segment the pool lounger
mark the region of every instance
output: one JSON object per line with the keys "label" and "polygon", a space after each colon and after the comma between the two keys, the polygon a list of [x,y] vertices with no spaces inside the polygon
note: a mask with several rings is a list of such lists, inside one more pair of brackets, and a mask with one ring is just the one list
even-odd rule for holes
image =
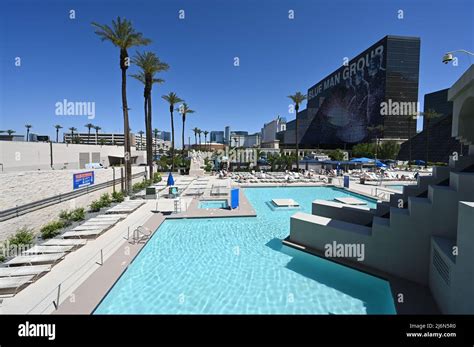
{"label": "pool lounger", "polygon": [[73,232],[85,231],[94,230],[105,230],[109,228],[111,226],[109,225],[106,226],[102,225],[80,225],[71,230]]}
{"label": "pool lounger", "polygon": [[49,272],[51,269],[51,265],[33,265],[29,266],[25,266],[7,267],[0,267],[0,277],[7,277],[20,276],[31,275],[36,276],[41,274],[45,272]]}
{"label": "pool lounger", "polygon": [[42,245],[51,246],[76,246],[76,247],[84,245],[87,243],[87,240],[75,239],[65,239],[53,238],[43,243]]}
{"label": "pool lounger", "polygon": [[53,264],[65,257],[65,253],[55,253],[51,254],[33,255],[18,256],[12,259],[4,264],[8,266],[14,265],[37,264]]}
{"label": "pool lounger", "polygon": [[77,238],[85,237],[83,238],[91,237],[95,237],[99,235],[105,231],[105,229],[98,229],[94,230],[88,230],[74,231],[70,231],[63,234],[62,233],[62,237],[67,238],[72,238],[79,237]]}
{"label": "pool lounger", "polygon": [[24,252],[22,253],[25,254],[34,254],[55,253],[65,253],[71,251],[71,249],[75,246],[43,246],[45,245],[38,246],[38,245],[31,248]]}
{"label": "pool lounger", "polygon": [[16,277],[8,277],[0,278],[0,292],[2,295],[6,294],[15,295],[24,285],[28,284],[33,280],[34,276],[18,276]]}

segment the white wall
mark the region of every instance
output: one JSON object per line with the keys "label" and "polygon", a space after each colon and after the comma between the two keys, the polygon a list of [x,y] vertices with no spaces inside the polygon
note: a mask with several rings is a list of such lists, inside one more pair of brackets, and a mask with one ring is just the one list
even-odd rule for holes
{"label": "white wall", "polygon": [[[33,142],[0,141],[0,163],[3,164],[3,172],[26,170],[47,170],[51,169],[50,160],[50,143]],[[123,146],[108,146],[92,145],[76,144],[52,143],[53,157],[53,169],[79,169],[79,153],[100,153],[101,163],[107,166],[109,165],[108,156],[123,156],[124,150]],[[138,156],[137,164],[142,163],[146,161],[146,151],[136,151],[132,149],[131,156]],[[0,172],[2,169],[0,164]]]}

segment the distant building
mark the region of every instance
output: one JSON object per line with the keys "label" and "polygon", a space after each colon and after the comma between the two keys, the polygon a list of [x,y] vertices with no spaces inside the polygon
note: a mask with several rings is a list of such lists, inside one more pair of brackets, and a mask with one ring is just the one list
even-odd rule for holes
{"label": "distant building", "polygon": [[11,134],[13,135],[4,134],[0,134],[0,141],[16,141],[22,142],[24,141],[24,137],[23,135],[19,135]]}
{"label": "distant building", "polygon": [[162,140],[165,141],[171,141],[171,132],[163,131],[158,131],[158,135],[157,138]]}
{"label": "distant building", "polygon": [[[165,141],[156,136],[156,139],[153,135],[152,139],[153,151],[160,152],[168,151],[169,150],[171,146],[171,142],[169,141]],[[131,146],[136,148],[136,150],[146,150],[146,137],[145,135],[141,136],[138,134],[132,134],[131,139]]]}
{"label": "distant building", "polygon": [[224,131],[211,131],[210,134],[210,142],[214,143],[218,143],[223,144],[224,142],[224,135],[225,135]]}
{"label": "distant building", "polygon": [[65,132],[63,135],[64,142],[67,143],[93,144],[104,145],[113,145],[124,146],[124,133],[98,133],[97,136],[95,132],[87,133],[74,133],[74,141],[70,132],[68,133]]}
{"label": "distant building", "polygon": [[231,127],[227,126],[225,128],[224,140],[224,144],[230,145],[230,137],[231,133],[230,128]]}
{"label": "distant building", "polygon": [[[424,112],[431,110],[438,114],[439,116],[431,119],[429,123],[429,133],[426,119],[423,119],[423,131],[412,137],[410,141],[404,142],[401,146],[397,159],[405,161],[412,160],[422,160],[432,162],[443,162],[447,163],[449,160],[449,156],[456,152],[460,155],[468,155],[468,146],[463,146],[461,142],[451,135],[452,126],[453,103],[448,100],[448,89],[444,89],[433,93],[426,94],[424,98]],[[427,136],[429,136],[429,141],[427,142]],[[429,147],[427,152],[427,143]],[[428,159],[426,157],[428,152]]]}
{"label": "distant building", "polygon": [[261,131],[261,140],[262,144],[275,141],[277,133],[286,130],[286,119],[279,116],[278,117],[270,122],[264,124],[264,125]]}
{"label": "distant building", "polygon": [[30,132],[28,141],[31,142],[49,142],[50,140],[49,136],[45,135],[40,135],[32,133],[31,134]]}

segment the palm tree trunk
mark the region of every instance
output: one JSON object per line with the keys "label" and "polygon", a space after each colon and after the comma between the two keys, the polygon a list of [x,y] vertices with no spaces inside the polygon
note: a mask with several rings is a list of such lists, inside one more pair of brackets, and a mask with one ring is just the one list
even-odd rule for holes
{"label": "palm tree trunk", "polygon": [[295,126],[296,127],[295,132],[296,151],[296,168],[298,172],[299,170],[299,153],[298,134],[298,120],[297,116],[299,107],[296,104],[295,111],[296,111]]}
{"label": "palm tree trunk", "polygon": [[411,132],[411,118],[409,118],[408,123],[408,134],[409,156],[409,166],[412,159],[412,155]]}
{"label": "palm tree trunk", "polygon": [[147,100],[148,105],[147,124],[146,134],[147,138],[146,137],[147,155],[147,160],[149,168],[149,179],[153,181],[153,154],[152,127],[152,113],[151,94],[151,90],[149,90]]}
{"label": "palm tree trunk", "polygon": [[429,120],[427,120],[426,125],[427,125],[426,134],[426,161],[425,166],[428,166],[429,156]]}
{"label": "palm tree trunk", "polygon": [[173,111],[173,107],[174,106],[170,105],[171,124],[172,139],[171,143],[171,147],[172,165],[172,173],[174,170],[174,146],[175,142],[174,131],[174,122]]}
{"label": "palm tree trunk", "polygon": [[58,143],[58,137],[59,129],[57,129],[56,132],[56,143]]}
{"label": "palm tree trunk", "polygon": [[183,115],[182,120],[183,124],[182,129],[182,154],[184,158],[185,147],[184,142],[185,127],[185,123],[186,117],[187,116]]}
{"label": "palm tree trunk", "polygon": [[[125,175],[125,195],[129,194],[131,186],[131,155],[130,140],[129,136],[130,131],[129,124],[128,107],[126,91],[126,68],[121,66],[122,74],[122,101],[124,124],[124,153]],[[126,56],[121,51],[121,61],[125,60]]]}
{"label": "palm tree trunk", "polygon": [[88,144],[90,144],[90,128],[88,128]]}

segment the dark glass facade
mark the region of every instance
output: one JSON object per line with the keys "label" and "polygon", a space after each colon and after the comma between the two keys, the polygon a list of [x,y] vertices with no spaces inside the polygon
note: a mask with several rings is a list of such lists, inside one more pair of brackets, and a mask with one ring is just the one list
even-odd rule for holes
{"label": "dark glass facade", "polygon": [[[424,95],[424,112],[428,112],[428,110],[431,110],[440,115],[440,116],[430,121],[431,124],[437,121],[441,120],[441,118],[448,116],[452,116],[453,108],[453,103],[450,101],[448,101],[448,94],[449,88],[442,90]],[[423,120],[423,130],[426,129],[426,117]]]}
{"label": "dark glass facade", "polygon": [[[416,121],[410,119],[405,106],[409,107],[410,112],[416,112],[418,103],[419,58],[420,48],[420,38],[391,36],[387,36],[382,39],[316,84],[308,89],[307,110],[298,114],[298,136],[300,145],[306,148],[319,147],[336,147],[356,144],[369,141],[376,136],[383,138],[406,139],[409,133],[416,134]],[[295,145],[294,126],[293,121],[287,123],[288,136],[285,135],[285,145]],[[400,105],[400,109],[394,109],[392,105]]]}

